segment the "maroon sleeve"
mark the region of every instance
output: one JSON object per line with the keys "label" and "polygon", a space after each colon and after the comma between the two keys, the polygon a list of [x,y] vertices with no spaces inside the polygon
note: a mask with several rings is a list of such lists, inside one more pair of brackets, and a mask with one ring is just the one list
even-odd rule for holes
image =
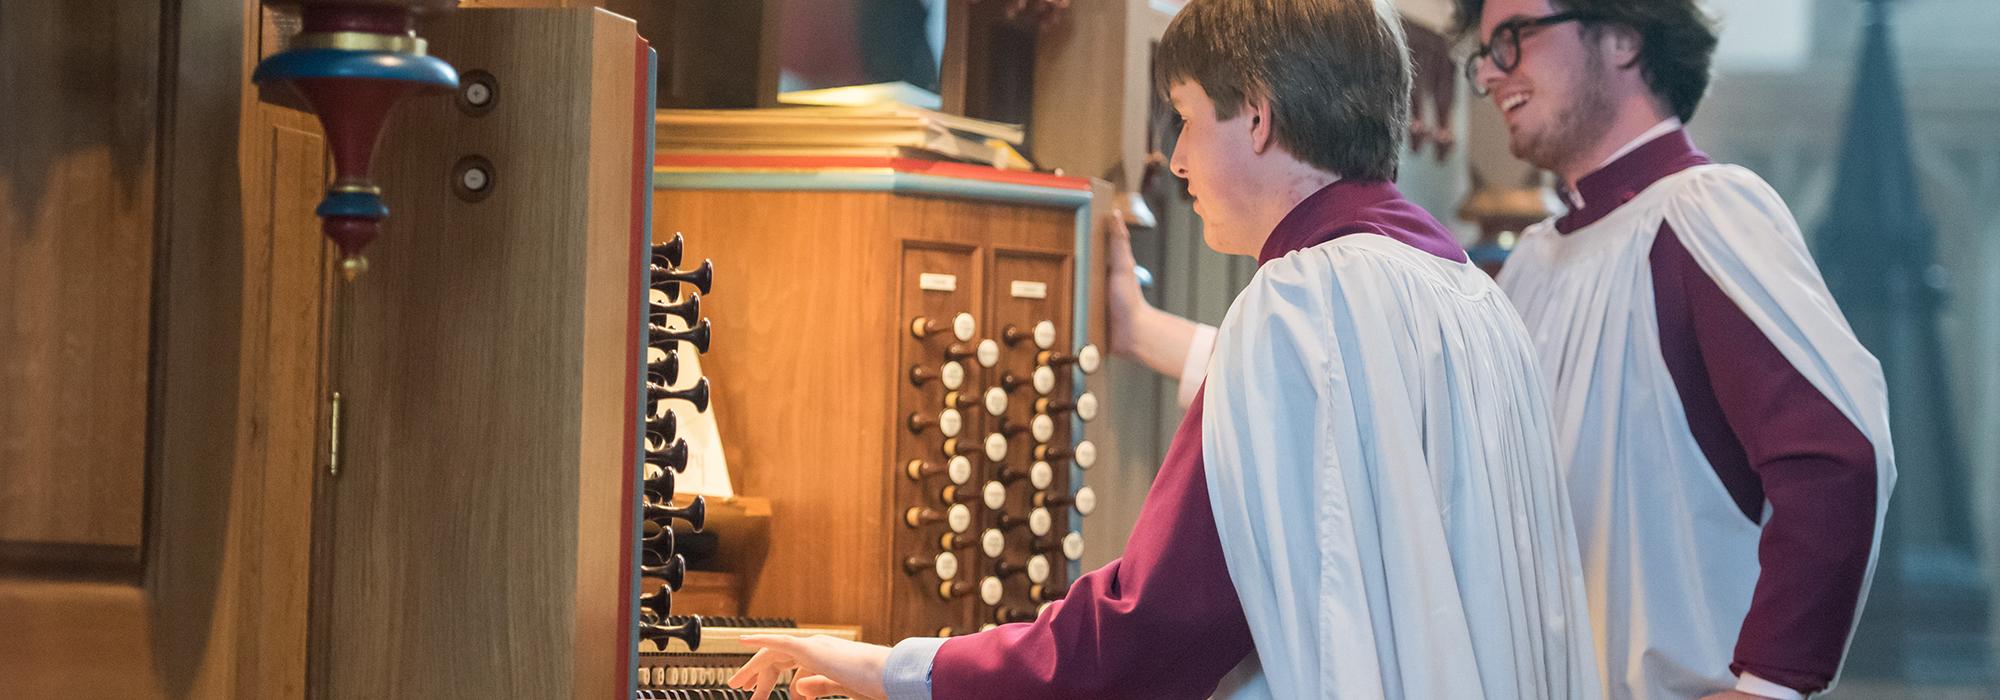
{"label": "maroon sleeve", "polygon": [[933,697],[940,699],[1184,698],[1198,700],[1208,697],[1223,677],[1252,651],[1251,633],[1225,566],[1207,492],[1201,456],[1200,419],[1202,402],[1198,395],[1176,435],[1134,527],[1123,558],[1078,579],[1066,595],[1031,623],[1005,625],[977,634],[950,639],[941,646],[932,665]]}
{"label": "maroon sleeve", "polygon": [[1778,351],[1766,336],[1704,272],[1669,227],[1663,226],[1650,253],[1663,352],[1688,415],[1690,426],[1703,451],[1750,520],[1763,522],[1758,556],[1762,571],[1740,633],[1731,668],[1807,693],[1825,688],[1839,667],[1855,617],[1873,541],[1877,502],[1876,454],[1867,437]]}

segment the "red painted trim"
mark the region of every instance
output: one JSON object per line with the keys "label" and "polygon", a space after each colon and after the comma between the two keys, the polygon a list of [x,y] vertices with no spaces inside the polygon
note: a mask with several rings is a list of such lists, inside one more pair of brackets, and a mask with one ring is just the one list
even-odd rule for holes
{"label": "red painted trim", "polygon": [[1064,189],[1090,190],[1089,181],[1085,178],[1030,172],[1006,170],[973,164],[900,158],[854,156],[785,156],[661,154],[656,157],[655,166],[663,168],[736,169],[745,170],[800,170],[887,169],[905,173]]}
{"label": "red painted trim", "polygon": [[409,8],[397,6],[360,6],[349,4],[316,4],[302,7],[302,31],[310,33],[337,32],[345,31],[391,35],[411,34],[414,28],[414,18]]}
{"label": "red painted trim", "polygon": [[626,505],[620,523],[628,539],[620,554],[620,587],[618,648],[615,686],[624,689],[633,680],[634,669],[627,665],[637,647],[633,625],[638,589],[625,587],[635,580],[631,574],[635,569],[632,543],[639,536],[640,526],[635,517],[638,494],[635,484],[641,468],[637,460],[640,392],[644,383],[639,373],[643,360],[640,336],[648,302],[645,282],[641,274],[649,257],[646,237],[645,204],[650,191],[647,145],[653,120],[648,108],[649,43],[640,37],[636,42],[634,160],[631,218],[631,258],[628,264],[629,307],[628,312],[625,435],[625,475],[621,502]]}

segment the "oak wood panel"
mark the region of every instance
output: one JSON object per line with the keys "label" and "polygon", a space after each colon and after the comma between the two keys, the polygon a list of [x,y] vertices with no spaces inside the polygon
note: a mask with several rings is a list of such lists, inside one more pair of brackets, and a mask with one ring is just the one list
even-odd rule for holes
{"label": "oak wood panel", "polygon": [[128,576],[139,560],[144,516],[147,402],[158,145],[161,9],[157,3],[78,4],[48,1],[0,4],[0,122],[0,348],[0,516],[0,571],[112,566]]}
{"label": "oak wood panel", "polygon": [[[629,434],[636,418],[634,325],[640,320],[633,269],[643,263],[632,230],[635,35],[629,20],[590,10],[463,10],[434,18],[425,28],[434,53],[463,71],[486,70],[497,79],[499,100],[485,116],[467,116],[448,98],[420,98],[401,107],[377,155],[385,196],[394,213],[370,253],[372,270],[347,290],[349,323],[339,344],[343,424],[341,473],[332,483],[334,515],[329,584],[321,621],[329,627],[325,697],[613,697],[628,683],[630,649],[618,649],[620,604],[635,579],[617,563],[634,541],[621,516],[634,510],[624,490],[636,469]],[[493,164],[490,193],[480,201],[462,201],[452,190],[454,164],[467,155],[483,156]]]}
{"label": "oak wood panel", "polygon": [[768,554],[755,570],[744,571],[748,615],[792,617],[803,623],[861,624],[865,639],[885,637],[889,532],[901,516],[886,505],[890,417],[895,334],[899,324],[889,292],[897,244],[883,235],[889,195],[874,193],[660,191],[655,194],[655,238],[685,233],[688,260],[713,259],[717,272],[713,293],[703,297],[704,313],[714,323],[713,345],[702,366],[712,385],[713,407],[738,491],[770,500],[772,511]]}

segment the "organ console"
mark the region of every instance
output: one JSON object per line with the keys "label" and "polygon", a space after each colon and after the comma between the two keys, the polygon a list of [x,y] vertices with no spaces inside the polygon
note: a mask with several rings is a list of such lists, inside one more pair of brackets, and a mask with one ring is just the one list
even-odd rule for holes
{"label": "organ console", "polygon": [[888,644],[907,636],[971,631],[988,623],[1032,619],[1036,606],[1065,585],[1082,551],[1076,528],[1096,497],[1077,480],[1096,454],[1081,430],[1099,411],[1098,400],[1083,390],[1083,377],[1100,367],[1089,312],[1096,267],[1089,259],[1091,192],[1087,180],[898,161],[872,166],[761,161],[754,157],[666,154],[655,173],[654,228],[687,231],[716,266],[757,271],[731,280],[727,295],[701,298],[701,309],[729,321],[711,331],[732,350],[703,357],[703,368],[730,412],[718,417],[723,434],[744,459],[730,459],[742,492],[768,497],[783,509],[770,524],[767,549],[744,570],[743,611],[859,627],[864,640]]}

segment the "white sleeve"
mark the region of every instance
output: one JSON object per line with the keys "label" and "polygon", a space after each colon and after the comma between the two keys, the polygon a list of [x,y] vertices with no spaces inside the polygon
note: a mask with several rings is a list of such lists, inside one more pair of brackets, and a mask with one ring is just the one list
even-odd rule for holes
{"label": "white sleeve", "polygon": [[1206,377],[1210,358],[1214,349],[1217,329],[1213,326],[1198,323],[1188,345],[1183,367],[1179,379],[1177,398],[1180,406],[1184,409],[1189,407]]}
{"label": "white sleeve", "polygon": [[1775,700],[1804,700],[1804,695],[1794,689],[1765,680],[1746,671],[1739,676],[1735,689],[1740,692]]}

